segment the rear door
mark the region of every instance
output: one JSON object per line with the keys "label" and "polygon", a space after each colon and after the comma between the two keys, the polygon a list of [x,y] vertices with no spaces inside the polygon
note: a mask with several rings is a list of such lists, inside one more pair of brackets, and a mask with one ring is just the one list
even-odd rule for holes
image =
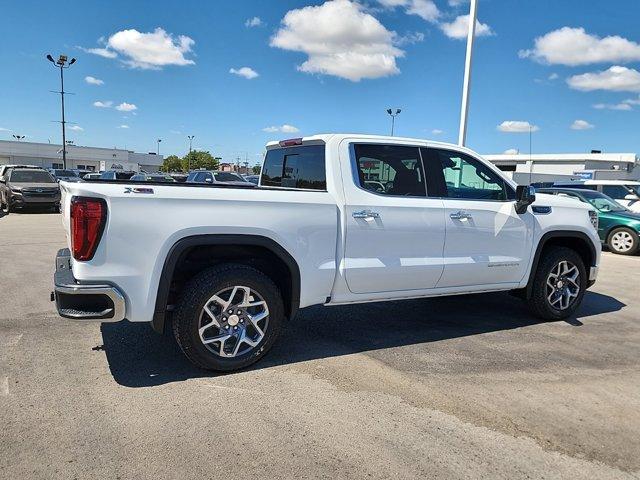
{"label": "rear door", "polygon": [[355,144],[350,147],[350,164],[353,181],[345,179],[346,220],[345,256],[343,265],[347,286],[351,292],[359,294],[430,289],[435,287],[443,271],[442,253],[444,244],[444,221],[443,200],[427,197],[424,171],[418,146],[377,144]]}
{"label": "rear door", "polygon": [[446,240],[444,248],[444,271],[437,287],[469,287],[482,285],[520,282],[524,275],[531,254],[533,231],[533,218],[530,212],[520,215],[515,212],[515,191],[498,174],[478,159],[454,150],[429,148],[423,150],[427,175],[436,185],[431,188],[432,192],[442,198],[444,205],[444,219],[446,227]]}

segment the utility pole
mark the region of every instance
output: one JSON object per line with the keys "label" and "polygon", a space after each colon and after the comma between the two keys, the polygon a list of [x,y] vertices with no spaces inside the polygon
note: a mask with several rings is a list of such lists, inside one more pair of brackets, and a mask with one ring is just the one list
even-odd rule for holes
{"label": "utility pole", "polygon": [[159,147],[162,140],[163,139],[157,139],[157,155],[159,155]]}
{"label": "utility pole", "polygon": [[64,78],[63,73],[64,69],[68,68],[76,62],[76,58],[73,58],[67,63],[68,56],[64,55],[60,55],[57,61],[54,60],[52,56],[49,54],[45,57],[52,63],[54,67],[60,69],[61,90],[60,92],[61,96],[62,130],[62,145],[63,167],[66,170],[66,134],[65,127],[66,123],[65,118],[65,108],[64,97],[65,93],[64,88]]}
{"label": "utility pole", "polygon": [[458,144],[465,147],[466,141],[468,117],[469,95],[471,76],[473,49],[473,45],[475,36],[477,13],[477,0],[470,0],[470,10],[465,65],[462,98],[459,133],[459,139]]}
{"label": "utility pole", "polygon": [[389,108],[388,110],[387,108],[387,113],[391,116],[392,120],[391,127],[391,136],[394,136],[394,132],[395,118],[397,116],[401,113],[402,110],[398,108],[394,109]]}
{"label": "utility pole", "polygon": [[191,158],[192,146],[192,142],[195,137],[194,135],[190,135],[187,137],[189,140],[189,146],[188,165],[188,172],[192,171],[191,170],[190,166]]}

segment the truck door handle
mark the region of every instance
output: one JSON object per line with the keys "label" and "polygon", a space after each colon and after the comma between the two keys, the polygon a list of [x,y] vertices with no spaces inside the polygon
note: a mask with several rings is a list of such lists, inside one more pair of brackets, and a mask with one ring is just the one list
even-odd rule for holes
{"label": "truck door handle", "polygon": [[364,210],[360,211],[354,211],[352,214],[353,218],[357,219],[380,218],[380,214],[376,212],[374,212],[370,210]]}
{"label": "truck door handle", "polygon": [[465,220],[473,218],[470,214],[466,212],[461,210],[462,211],[455,212],[450,214],[450,218],[454,220]]}

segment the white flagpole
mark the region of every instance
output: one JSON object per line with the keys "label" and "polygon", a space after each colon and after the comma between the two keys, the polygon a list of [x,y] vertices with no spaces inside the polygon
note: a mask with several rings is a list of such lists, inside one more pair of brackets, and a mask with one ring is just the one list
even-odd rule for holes
{"label": "white flagpole", "polygon": [[476,22],[477,16],[477,0],[470,0],[470,6],[469,25],[468,32],[466,56],[461,109],[459,133],[459,145],[464,146],[466,142],[469,95],[470,84],[472,64],[473,49],[473,45],[475,37]]}

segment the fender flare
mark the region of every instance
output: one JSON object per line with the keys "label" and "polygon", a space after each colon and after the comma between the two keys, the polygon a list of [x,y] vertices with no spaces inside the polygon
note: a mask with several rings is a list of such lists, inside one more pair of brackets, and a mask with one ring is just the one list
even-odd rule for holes
{"label": "fender flare", "polygon": [[548,241],[554,238],[575,238],[584,241],[589,248],[591,256],[591,263],[588,267],[593,266],[594,262],[597,257],[596,249],[592,241],[588,235],[581,231],[569,230],[556,230],[544,234],[538,243],[533,260],[526,287],[526,298],[530,298],[532,293],[532,281],[536,273],[542,252]]}
{"label": "fender flare", "polygon": [[212,246],[231,245],[254,246],[265,248],[282,260],[289,270],[291,278],[291,297],[289,305],[285,305],[289,318],[293,318],[299,308],[300,292],[300,272],[298,264],[288,251],[271,238],[255,235],[229,234],[204,234],[186,237],[179,240],[171,247],[165,259],[158,286],[153,318],[151,322],[153,329],[159,333],[163,333],[166,316],[166,308],[172,279],[177,265],[183,254],[189,249],[200,246]]}

